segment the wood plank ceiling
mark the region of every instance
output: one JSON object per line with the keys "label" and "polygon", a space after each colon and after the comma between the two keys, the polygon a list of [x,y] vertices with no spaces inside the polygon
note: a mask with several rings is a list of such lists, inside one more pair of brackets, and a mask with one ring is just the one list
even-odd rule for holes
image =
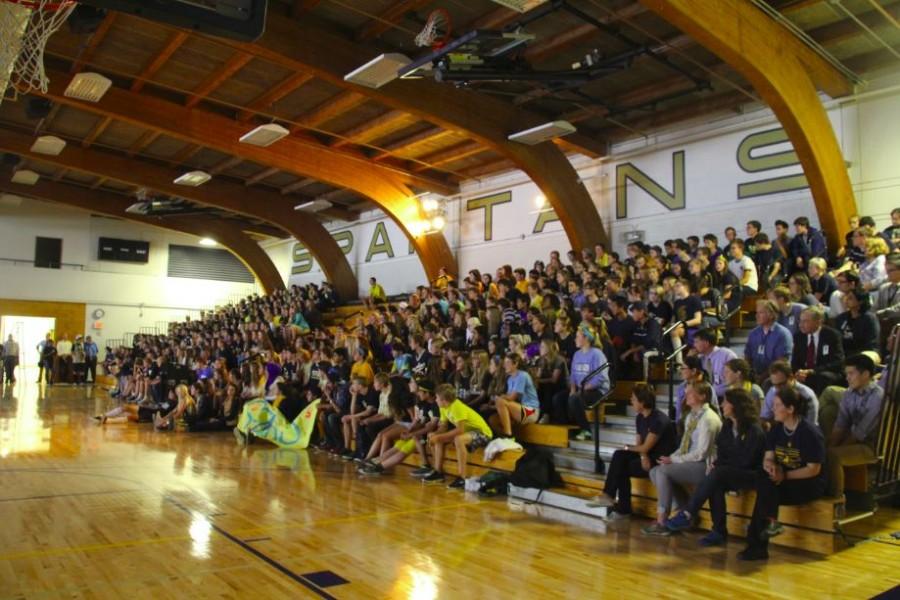
{"label": "wood plank ceiling", "polygon": [[[111,78],[117,88],[161,99],[252,127],[275,120],[320,152],[364,159],[410,177],[415,191],[456,189],[463,180],[488,176],[511,167],[510,162],[463,132],[448,130],[403,111],[386,107],[353,91],[250,54],[221,41],[111,11],[93,34],[73,34],[65,27],[52,38],[47,49],[46,65],[56,73],[99,72]],[[527,26],[537,38],[523,50],[520,58],[537,69],[564,69],[593,50],[608,57],[628,48],[628,40],[645,49],[626,68],[576,88],[559,90],[528,83],[486,83],[472,86],[478,93],[498,97],[549,119],[565,119],[576,124],[583,139],[593,141],[589,149],[561,141],[567,151],[592,154],[609,144],[713,113],[735,111],[758,100],[749,85],[714,56],[633,0],[571,0],[570,4],[592,17],[593,24],[559,9]],[[185,170],[202,170],[232,182],[276,192],[298,204],[321,197],[335,205],[319,217],[350,220],[375,206],[358,194],[205,146],[202,141],[177,139],[159,131],[67,106],[54,105],[48,117],[37,121],[28,117],[23,100],[0,105],[0,128],[56,135],[80,146],[131,157],[138,169],[144,161]],[[383,51],[398,51],[414,57],[422,52],[412,43],[430,11],[441,6],[451,13],[456,35],[477,28],[514,28],[521,15],[486,0],[447,1],[419,0],[270,0],[270,18],[312,20],[320,26],[371,49],[371,56],[360,56],[360,64]],[[827,0],[768,0],[771,5],[860,77],[888,68],[896,68],[900,34],[889,18],[900,19],[900,0],[884,0],[876,7],[868,0],[843,0],[853,17],[839,11]],[[131,195],[135,188],[106,178],[53,167],[32,159],[28,165],[54,180]],[[248,231],[263,235],[279,235],[278,231],[258,221],[217,211],[218,215],[243,221]]]}

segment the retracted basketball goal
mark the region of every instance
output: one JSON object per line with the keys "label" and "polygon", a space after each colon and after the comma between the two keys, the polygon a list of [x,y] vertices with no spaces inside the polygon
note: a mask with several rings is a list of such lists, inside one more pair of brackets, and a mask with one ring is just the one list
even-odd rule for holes
{"label": "retracted basketball goal", "polygon": [[44,67],[44,52],[48,40],[65,22],[76,6],[76,2],[69,0],[0,0],[0,88],[4,92],[0,98],[15,98],[19,95],[38,90],[42,92],[47,92],[48,79]]}

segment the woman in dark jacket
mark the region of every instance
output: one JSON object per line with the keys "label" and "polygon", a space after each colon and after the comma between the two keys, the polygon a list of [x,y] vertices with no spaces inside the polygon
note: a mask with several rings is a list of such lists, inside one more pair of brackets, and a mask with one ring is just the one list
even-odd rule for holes
{"label": "woman in dark jacket", "polygon": [[722,428],[716,438],[716,458],[704,481],[699,484],[684,509],[666,523],[667,528],[672,531],[688,529],[696,519],[703,504],[708,500],[714,528],[699,541],[704,546],[722,545],[727,539],[725,492],[731,490],[754,489],[756,480],[756,473],[761,466],[765,448],[765,435],[759,423],[757,404],[745,389],[728,389],[720,406],[724,417]]}
{"label": "woman in dark jacket", "polygon": [[844,296],[844,304],[847,310],[836,318],[835,327],[841,334],[845,356],[850,356],[868,350],[877,351],[880,338],[880,328],[878,320],[874,314],[870,312],[871,303],[869,294],[861,290],[852,290]]}

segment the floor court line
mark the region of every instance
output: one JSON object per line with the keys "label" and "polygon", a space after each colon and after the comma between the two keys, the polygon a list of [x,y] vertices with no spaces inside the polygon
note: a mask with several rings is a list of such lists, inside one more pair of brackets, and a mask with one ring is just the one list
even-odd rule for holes
{"label": "floor court line", "polygon": [[40,495],[23,497],[5,498],[0,498],[0,503],[13,502],[40,500],[48,500],[53,499],[104,495],[120,493],[146,493],[150,491],[145,489],[127,489],[125,490],[114,490],[94,492],[85,492],[62,494]]}

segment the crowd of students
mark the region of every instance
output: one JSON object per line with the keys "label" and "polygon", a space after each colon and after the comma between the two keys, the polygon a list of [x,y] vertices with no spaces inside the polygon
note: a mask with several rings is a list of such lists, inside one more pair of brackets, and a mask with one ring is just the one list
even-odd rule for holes
{"label": "crowd of students", "polygon": [[[886,231],[876,233],[872,219],[861,218],[841,249],[829,255],[824,236],[802,217],[795,220],[793,238],[786,222],[777,221],[772,239],[755,220],[747,223],[745,241],[727,227],[723,246],[715,234],[665,241],[662,247],[632,242],[621,257],[601,245],[536,262],[530,270],[504,265],[491,274],[472,270],[459,282],[445,272],[395,305],[386,304],[381,284],[365,305],[372,309],[358,327],[323,328],[322,313],[334,303],[315,285],[248,299],[173,327],[167,335],[136,336],[134,345],[108,354],[106,367],[119,378],[115,396],[123,401],[98,421],[153,421],[158,429],[209,430],[235,428],[245,401],[266,397],[289,423],[313,402],[318,409],[313,444],[359,464],[360,473],[378,476],[417,452],[423,465],[411,473],[429,483],[443,483],[445,450],[454,447],[461,472],[448,486],[464,488],[467,453],[484,447],[489,452],[517,446],[514,427],[534,423],[570,424],[576,439],[591,439],[585,410],[609,392],[617,379],[646,380],[652,363],[674,353],[682,375],[672,415],[656,407],[652,386],[638,383],[631,400],[636,412],[637,442],[616,453],[609,467],[605,494],[593,502],[612,506],[611,519],[630,514],[630,477],[651,477],[659,493],[659,517],[645,532],[659,536],[691,526],[702,504],[709,501],[716,525],[703,543],[724,543],[724,491],[737,488],[756,488],[758,498],[744,558],[765,558],[767,539],[778,534],[777,505],[807,502],[827,492],[840,493],[840,466],[870,459],[884,391],[875,383],[880,358],[892,343],[885,334],[900,316],[900,257],[893,250],[900,237],[900,208]],[[756,298],[756,326],[740,355],[719,345],[720,329],[747,297]],[[826,398],[832,410],[828,445],[819,425]],[[237,430],[238,441],[248,443],[254,431]]]}

